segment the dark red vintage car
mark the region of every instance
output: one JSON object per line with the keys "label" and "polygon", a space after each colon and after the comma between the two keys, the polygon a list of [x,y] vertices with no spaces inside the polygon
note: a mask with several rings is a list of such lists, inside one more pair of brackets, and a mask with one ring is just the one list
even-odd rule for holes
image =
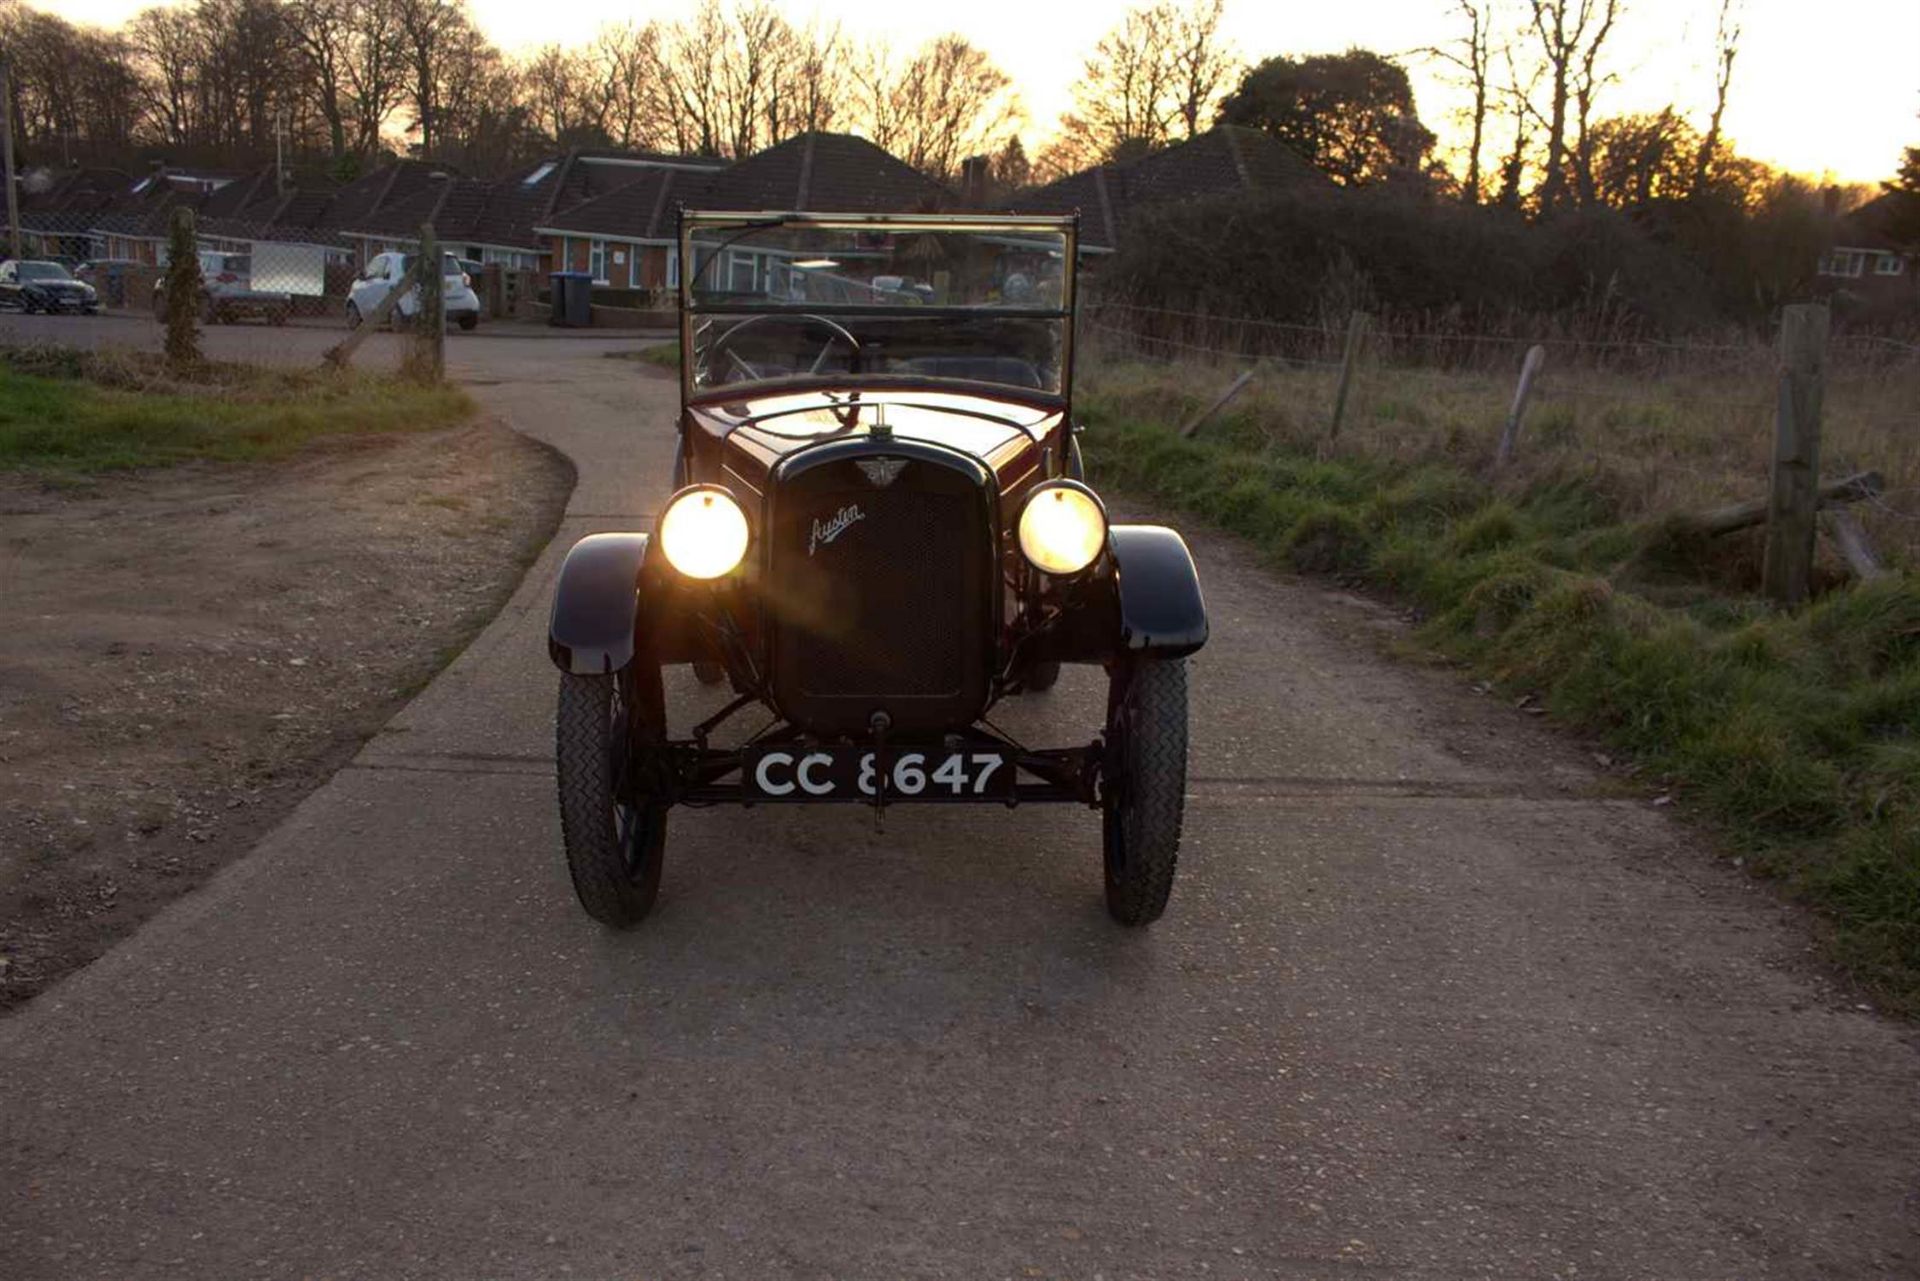
{"label": "dark red vintage car", "polygon": [[[1113,524],[1083,478],[1071,400],[1076,239],[1072,218],[687,212],[680,228],[682,399],[674,494],[652,530],[588,536],[567,555],[552,610],[549,650],[561,673],[556,735],[562,832],[574,885],[587,912],[613,927],[633,926],[650,910],[659,888],[669,810],[678,803],[994,803],[1079,802],[1102,810],[1106,901],[1117,922],[1141,926],[1162,914],[1173,883],[1183,811],[1188,733],[1185,658],[1206,641],[1207,620],[1192,559],[1178,533],[1160,526]],[[998,699],[1048,690],[1064,662],[1102,665],[1110,688],[1104,720],[1084,743],[1043,749],[1015,743],[984,720]],[[689,663],[702,683],[730,685],[734,698],[682,738],[669,735],[661,667]],[[720,727],[749,707],[772,715],[765,729],[729,743]]]}

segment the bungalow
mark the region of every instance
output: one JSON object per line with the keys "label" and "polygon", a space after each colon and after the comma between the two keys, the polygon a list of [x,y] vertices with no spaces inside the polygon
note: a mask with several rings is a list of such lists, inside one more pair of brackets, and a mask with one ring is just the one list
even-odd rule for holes
{"label": "bungalow", "polygon": [[1835,220],[1829,246],[1815,267],[1819,286],[1837,303],[1859,312],[1887,314],[1920,310],[1920,249],[1906,228],[1920,223],[1912,207],[1920,198],[1901,192],[1887,192]]}
{"label": "bungalow", "polygon": [[[546,240],[551,270],[585,271],[607,289],[653,291],[679,287],[677,212],[682,206],[734,210],[871,212],[946,209],[957,204],[954,193],[867,140],[848,134],[812,132],[797,136],[723,168],[716,160],[665,167],[605,194],[551,211],[535,229]],[[759,277],[775,268],[760,255],[739,253],[729,262],[729,270]]]}
{"label": "bungalow", "polygon": [[1009,204],[1016,213],[1081,213],[1080,245],[1084,253],[1107,254],[1116,250],[1130,218],[1140,209],[1158,203],[1251,190],[1274,190],[1305,185],[1324,186],[1331,181],[1280,141],[1261,131],[1241,126],[1222,125],[1189,140],[1125,163],[1099,165],[1017,194]]}

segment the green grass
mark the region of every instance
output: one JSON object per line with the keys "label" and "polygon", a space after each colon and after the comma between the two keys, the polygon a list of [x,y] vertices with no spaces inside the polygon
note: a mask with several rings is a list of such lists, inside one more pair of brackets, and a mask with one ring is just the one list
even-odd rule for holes
{"label": "green grass", "polygon": [[1090,428],[1082,440],[1094,480],[1159,500],[1251,540],[1278,564],[1305,572],[1337,573],[1390,590],[1424,611],[1423,639],[1516,691],[1536,692],[1556,718],[1597,734],[1709,815],[1750,863],[1823,913],[1830,955],[1894,1009],[1920,1015],[1920,582],[1905,573],[1868,585],[1833,585],[1809,608],[1780,613],[1726,585],[1750,580],[1751,539],[1695,544],[1655,520],[1628,518],[1599,475],[1552,468],[1498,486],[1449,460],[1312,455],[1241,416],[1211,425],[1201,440],[1179,440],[1155,405],[1096,388],[1078,402]]}
{"label": "green grass", "polygon": [[[202,381],[176,382],[163,377],[157,364],[135,358],[50,360],[39,352],[31,357],[0,358],[0,471],[77,474],[168,465],[196,460],[251,461],[284,457],[316,438],[435,429],[459,422],[472,412],[471,401],[455,387],[428,387],[358,374],[211,369]],[[21,363],[39,372],[21,372]]]}
{"label": "green grass", "polygon": [[677,372],[680,366],[680,346],[677,340],[651,344],[641,349],[606,353],[610,358],[630,360]]}

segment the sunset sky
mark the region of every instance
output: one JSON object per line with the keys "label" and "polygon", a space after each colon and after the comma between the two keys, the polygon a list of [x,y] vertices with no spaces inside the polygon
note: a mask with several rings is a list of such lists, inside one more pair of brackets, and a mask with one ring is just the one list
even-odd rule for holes
{"label": "sunset sky", "polygon": [[[1875,182],[1892,174],[1904,146],[1920,142],[1920,1],[1897,0],[1746,0],[1743,38],[1725,129],[1741,152],[1797,172],[1847,181]],[[1049,137],[1092,43],[1130,6],[1123,3],[1044,4],[1029,0],[974,0],[954,5],[892,0],[808,0],[781,5],[793,22],[837,23],[851,36],[883,36],[904,47],[955,29],[986,50],[1016,81],[1026,107],[1030,148]],[[1335,51],[1356,45],[1401,54],[1455,37],[1450,0],[1352,0],[1343,4],[1283,4],[1269,0],[1227,0],[1225,28],[1243,58]],[[1602,103],[1603,112],[1654,109],[1671,103],[1703,120],[1712,89],[1710,64],[1717,0],[1628,0],[1611,63],[1619,79]],[[507,51],[550,42],[579,43],[604,21],[681,17],[694,0],[639,5],[627,0],[575,0],[549,7],[518,0],[471,0],[480,26]],[[1422,118],[1448,142],[1458,137],[1451,116],[1462,100],[1435,64],[1410,59]],[[78,22],[118,23],[147,4],[133,0],[40,0],[40,6]]]}

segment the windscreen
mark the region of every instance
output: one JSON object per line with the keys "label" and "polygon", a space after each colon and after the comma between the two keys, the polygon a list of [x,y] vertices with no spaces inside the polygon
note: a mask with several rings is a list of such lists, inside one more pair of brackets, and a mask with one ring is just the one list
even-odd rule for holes
{"label": "windscreen", "polygon": [[18,275],[20,279],[56,281],[72,279],[70,274],[61,264],[49,262],[24,262],[19,265]]}
{"label": "windscreen", "polygon": [[1061,395],[1071,293],[1069,235],[1063,227],[872,221],[843,224],[774,218],[705,223],[692,215],[682,242],[687,266],[684,291],[691,336],[689,383],[692,390],[762,382],[818,380],[854,386],[864,378],[947,380]]}

